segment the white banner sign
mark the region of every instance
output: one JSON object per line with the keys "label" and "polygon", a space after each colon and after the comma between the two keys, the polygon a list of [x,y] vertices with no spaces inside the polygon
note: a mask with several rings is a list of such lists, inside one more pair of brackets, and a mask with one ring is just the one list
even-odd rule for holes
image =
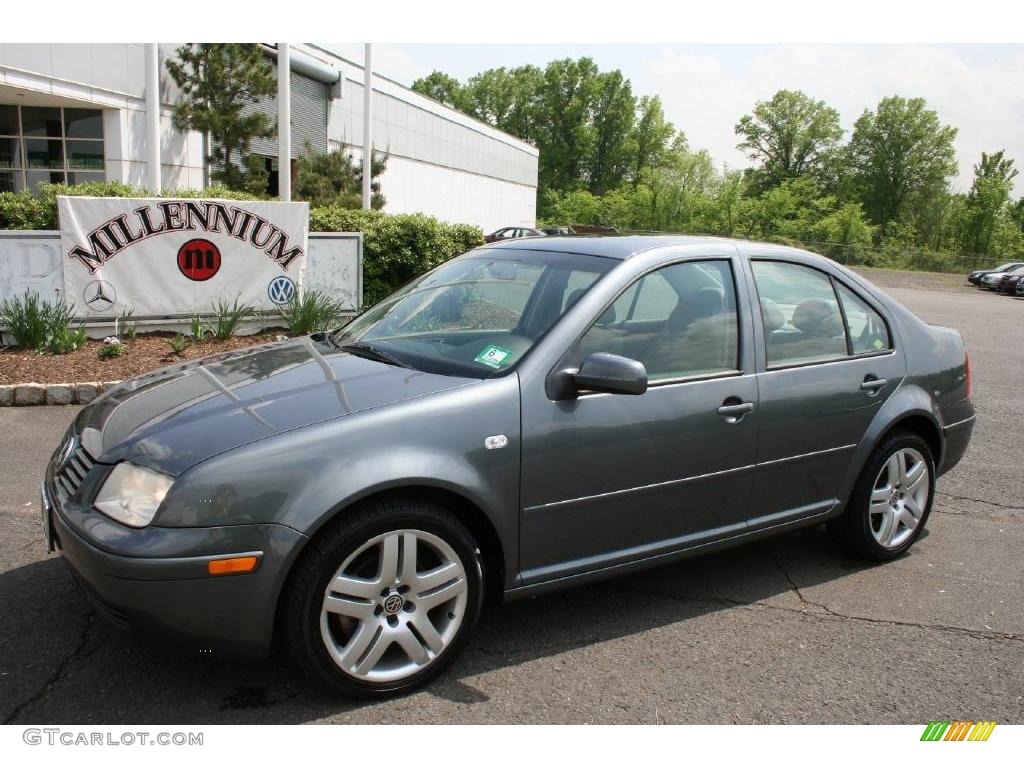
{"label": "white banner sign", "polygon": [[182,317],[210,313],[213,302],[219,299],[249,304],[260,310],[270,310],[288,302],[297,290],[306,259],[308,218],[308,203],[258,202],[206,199],[152,199],[61,197],[58,202],[65,296],[76,304],[76,315],[83,318],[112,318],[130,309],[136,317]]}

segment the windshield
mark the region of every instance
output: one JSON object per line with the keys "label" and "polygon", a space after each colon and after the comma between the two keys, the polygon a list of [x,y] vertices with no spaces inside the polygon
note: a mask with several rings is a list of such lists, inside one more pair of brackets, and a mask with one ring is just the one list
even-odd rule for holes
{"label": "windshield", "polygon": [[484,378],[500,375],[514,367],[569,308],[582,297],[599,278],[618,263],[612,259],[561,253],[503,249],[496,251],[481,251],[450,261],[416,279],[365,312],[331,337],[332,343],[353,352],[428,372]]}

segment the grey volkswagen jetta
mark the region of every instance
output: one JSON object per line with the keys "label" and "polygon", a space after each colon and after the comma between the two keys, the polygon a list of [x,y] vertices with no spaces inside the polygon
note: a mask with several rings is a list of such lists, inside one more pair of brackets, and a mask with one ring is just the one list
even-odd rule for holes
{"label": "grey volkswagen jetta", "polygon": [[968,357],[958,332],[926,324],[860,276],[818,255],[773,245],[694,237],[553,238],[484,245],[416,279],[339,330],[171,366],[120,384],[81,411],[46,471],[43,487],[45,530],[103,616],[194,653],[262,656],[278,640],[308,674],[349,695],[380,696],[412,689],[437,675],[465,644],[484,602],[533,595],[824,522],[856,554],[878,560],[894,559],[910,547],[926,525],[937,478],[961,460],[974,425]]}

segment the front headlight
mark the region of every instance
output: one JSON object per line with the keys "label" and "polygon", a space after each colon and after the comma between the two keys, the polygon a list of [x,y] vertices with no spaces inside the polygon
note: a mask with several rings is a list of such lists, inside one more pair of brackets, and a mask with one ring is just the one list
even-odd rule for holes
{"label": "front headlight", "polygon": [[165,475],[123,461],[116,466],[107,478],[94,502],[95,507],[113,519],[125,525],[138,528],[144,527],[152,521],[160,505],[173,483],[173,479]]}

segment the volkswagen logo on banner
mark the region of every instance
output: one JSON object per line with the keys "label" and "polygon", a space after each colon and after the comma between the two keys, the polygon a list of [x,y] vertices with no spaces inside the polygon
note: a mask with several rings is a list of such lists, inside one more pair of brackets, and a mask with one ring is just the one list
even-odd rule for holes
{"label": "volkswagen logo on banner", "polygon": [[271,280],[268,286],[267,291],[269,299],[276,305],[282,305],[290,303],[295,296],[296,288],[294,281],[286,275],[280,275]]}

